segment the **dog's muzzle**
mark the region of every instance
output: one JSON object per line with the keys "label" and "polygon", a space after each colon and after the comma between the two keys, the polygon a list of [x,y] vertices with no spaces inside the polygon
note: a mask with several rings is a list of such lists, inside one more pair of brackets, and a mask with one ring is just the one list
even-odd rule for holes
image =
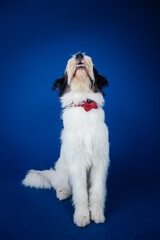
{"label": "dog's muzzle", "polygon": [[84,69],[85,67],[85,66],[82,61],[83,61],[84,56],[82,55],[84,54],[78,53],[75,58],[76,58],[77,64],[77,69]]}

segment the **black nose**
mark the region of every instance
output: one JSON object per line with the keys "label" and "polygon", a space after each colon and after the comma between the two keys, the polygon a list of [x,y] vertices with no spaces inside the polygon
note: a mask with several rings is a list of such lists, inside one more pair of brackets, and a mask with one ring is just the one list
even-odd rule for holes
{"label": "black nose", "polygon": [[76,59],[80,61],[83,59],[83,54],[79,53],[76,55]]}

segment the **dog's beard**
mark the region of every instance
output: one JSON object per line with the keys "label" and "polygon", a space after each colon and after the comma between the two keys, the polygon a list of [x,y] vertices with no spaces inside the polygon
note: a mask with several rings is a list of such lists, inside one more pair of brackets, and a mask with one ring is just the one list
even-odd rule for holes
{"label": "dog's beard", "polygon": [[78,90],[76,91],[80,90],[81,91],[88,90],[90,85],[90,80],[88,75],[85,69],[78,69],[78,71],[77,69],[73,78],[72,77],[71,85],[71,89],[74,90]]}

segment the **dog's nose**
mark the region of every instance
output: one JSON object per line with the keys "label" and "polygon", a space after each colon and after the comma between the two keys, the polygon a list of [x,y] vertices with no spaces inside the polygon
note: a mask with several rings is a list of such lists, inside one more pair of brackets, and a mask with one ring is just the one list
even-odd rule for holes
{"label": "dog's nose", "polygon": [[83,59],[83,54],[79,53],[76,55],[76,59],[80,61]]}

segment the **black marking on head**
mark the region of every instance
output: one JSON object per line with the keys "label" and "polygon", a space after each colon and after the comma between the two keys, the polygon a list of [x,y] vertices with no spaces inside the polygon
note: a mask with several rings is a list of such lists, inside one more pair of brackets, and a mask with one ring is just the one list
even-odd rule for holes
{"label": "black marking on head", "polygon": [[106,86],[108,87],[109,84],[106,78],[98,74],[98,72],[95,67],[94,65],[93,70],[93,71],[95,79],[95,83],[93,84],[93,88],[94,92],[100,92],[104,95],[105,95],[103,91],[102,92],[102,88]]}
{"label": "black marking on head", "polygon": [[66,72],[65,72],[62,78],[56,80],[53,86],[52,90],[53,90],[57,89],[59,92],[59,97],[61,97],[66,91],[68,87],[68,76]]}

